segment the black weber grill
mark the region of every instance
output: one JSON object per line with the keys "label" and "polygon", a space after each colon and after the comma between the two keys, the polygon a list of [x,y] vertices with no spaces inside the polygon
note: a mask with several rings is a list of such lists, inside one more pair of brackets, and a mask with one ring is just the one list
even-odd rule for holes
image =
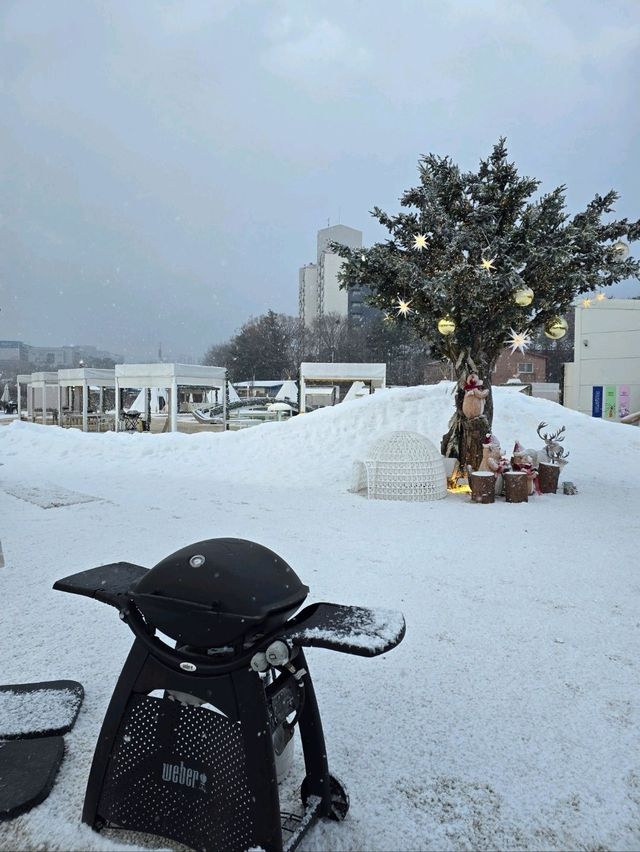
{"label": "black weber grill", "polygon": [[[53,588],[90,597],[117,607],[136,637],[110,702],[97,743],[85,797],[83,821],[99,830],[105,826],[149,833],[176,840],[197,850],[293,849],[318,817],[344,818],[348,808],[348,794],[329,773],[321,721],[303,647],[316,646],[363,656],[375,656],[396,646],[404,636],[404,621],[400,613],[325,603],[311,604],[294,617],[309,591],[289,565],[270,549],[241,539],[211,539],[181,549],[150,569],[126,562],[102,566],[59,580]],[[275,762],[299,727],[305,766],[299,813],[281,813]]]}

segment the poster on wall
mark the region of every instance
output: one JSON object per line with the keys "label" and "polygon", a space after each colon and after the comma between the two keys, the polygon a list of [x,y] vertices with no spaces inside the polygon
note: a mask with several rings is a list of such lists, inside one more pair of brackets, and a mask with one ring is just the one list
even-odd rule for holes
{"label": "poster on wall", "polygon": [[592,417],[602,417],[603,393],[603,386],[594,386],[592,390]]}
{"label": "poster on wall", "polygon": [[630,389],[628,385],[620,385],[618,388],[618,418],[627,417],[630,413]]}
{"label": "poster on wall", "polygon": [[614,385],[609,385],[604,387],[604,415],[605,419],[616,419],[617,413],[617,387]]}

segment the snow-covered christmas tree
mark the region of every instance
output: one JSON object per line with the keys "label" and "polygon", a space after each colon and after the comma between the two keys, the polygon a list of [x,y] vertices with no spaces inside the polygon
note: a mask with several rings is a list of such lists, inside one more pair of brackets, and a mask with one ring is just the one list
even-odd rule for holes
{"label": "snow-covered christmas tree", "polygon": [[[411,323],[420,335],[431,342],[433,355],[451,361],[459,381],[454,415],[442,443],[442,452],[478,469],[482,458],[482,439],[492,428],[491,371],[504,345],[524,351],[534,331],[542,327],[552,340],[564,336],[567,325],[563,316],[578,294],[591,293],[630,277],[640,277],[640,262],[630,257],[628,243],[640,237],[640,221],[615,220],[604,222],[619,195],[613,191],[594,197],[585,210],[571,217],[566,213],[564,185],[540,196],[538,180],[520,176],[514,164],[509,162],[505,140],[500,138],[488,159],[481,161],[477,172],[464,172],[447,157],[428,155],[419,160],[420,184],[404,193],[400,203],[407,211],[392,216],[375,207],[372,214],[389,230],[390,238],[365,250],[334,246],[345,259],[341,280],[344,287],[368,286],[371,304],[385,311],[393,321]],[[467,383],[473,372],[487,393],[482,412],[469,418],[462,412]]]}

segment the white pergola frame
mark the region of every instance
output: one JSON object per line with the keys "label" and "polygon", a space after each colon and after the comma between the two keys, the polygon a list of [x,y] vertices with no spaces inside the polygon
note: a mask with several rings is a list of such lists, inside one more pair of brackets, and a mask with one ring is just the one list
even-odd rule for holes
{"label": "white pergola frame", "polygon": [[[18,406],[18,418],[21,418],[20,384],[26,384],[27,392],[27,415],[31,409],[31,416],[34,423],[36,422],[35,405],[36,400],[35,391],[39,389],[41,391],[42,409],[42,422],[44,426],[47,421],[47,388],[52,387],[57,387],[58,381],[58,376],[57,372],[37,372],[30,375],[21,375],[17,376]],[[25,383],[24,379],[29,379]],[[56,411],[53,407],[51,410]]]}
{"label": "white pergola frame", "polygon": [[25,386],[27,388],[26,392],[27,396],[27,412],[28,410],[28,404],[29,386],[31,379],[31,374],[20,374],[16,376],[17,392],[17,415],[20,421],[22,412],[21,397],[21,386]]}
{"label": "white pergola frame", "polygon": [[[115,393],[116,401],[115,416],[116,432],[119,428],[121,391],[126,388],[169,388],[168,406],[169,410],[170,431],[177,432],[178,396],[178,387],[201,387],[210,389],[219,388],[223,389],[223,419],[226,427],[227,414],[226,401],[226,368],[214,366],[190,365],[171,363],[156,363],[154,364],[127,364],[115,366]],[[145,395],[145,417],[149,419],[148,402],[148,395]]]}
{"label": "white pergola frame", "polygon": [[300,413],[305,413],[306,407],[307,381],[319,385],[331,383],[341,383],[359,381],[367,383],[372,391],[378,389],[386,387],[386,363],[336,363],[302,362],[300,366]]}
{"label": "white pergola frame", "polygon": [[[81,368],[58,370],[58,411],[62,413],[62,388],[66,389],[68,398],[69,388],[82,387],[82,431],[88,432],[88,403],[90,386],[96,386],[100,388],[99,413],[103,414],[104,388],[115,388],[115,369]],[[60,414],[60,425],[62,425],[62,419]]]}

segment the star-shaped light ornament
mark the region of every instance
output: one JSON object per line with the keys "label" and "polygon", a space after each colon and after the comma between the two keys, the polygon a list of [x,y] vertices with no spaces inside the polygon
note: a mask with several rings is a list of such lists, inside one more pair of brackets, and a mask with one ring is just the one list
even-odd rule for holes
{"label": "star-shaped light ornament", "polygon": [[592,302],[592,298],[583,298],[581,304],[583,308],[587,308],[591,307]]}
{"label": "star-shaped light ornament", "polygon": [[386,322],[394,322],[394,318],[390,313],[386,312],[385,312],[383,316],[383,321]]}
{"label": "star-shaped light ornament", "polygon": [[426,247],[427,243],[427,239],[425,234],[419,234],[415,236],[414,243],[414,248],[419,251],[421,251]]}
{"label": "star-shaped light ornament", "polygon": [[494,263],[496,258],[488,259],[483,257],[481,262],[481,266],[486,272],[495,271]]}
{"label": "star-shaped light ornament", "polygon": [[599,302],[603,301],[606,299],[606,295],[604,293],[600,292],[595,296],[595,300]]}
{"label": "star-shaped light ornament", "polygon": [[402,315],[403,317],[407,317],[412,310],[410,307],[412,300],[407,300],[403,299],[398,296],[397,299],[397,304],[396,311],[398,316]]}
{"label": "star-shaped light ornament", "polygon": [[518,350],[524,354],[525,350],[531,343],[532,339],[529,332],[517,332],[511,328],[510,331],[510,338],[504,344],[511,347],[511,353],[513,354]]}

